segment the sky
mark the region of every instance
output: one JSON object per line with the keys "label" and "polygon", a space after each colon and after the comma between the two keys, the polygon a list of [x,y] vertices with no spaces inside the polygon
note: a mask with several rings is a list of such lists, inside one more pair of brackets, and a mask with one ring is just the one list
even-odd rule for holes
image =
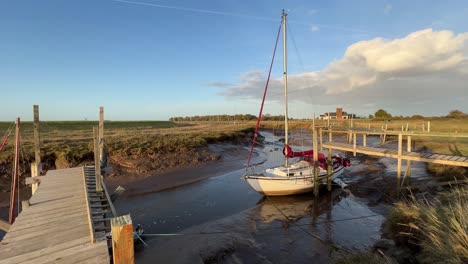
{"label": "sky", "polygon": [[[99,106],[104,106],[106,120],[165,120],[177,116],[229,114],[258,114],[281,18],[281,10],[285,9],[288,15],[288,55],[289,115],[294,118],[310,118],[343,106],[345,111],[366,117],[381,108],[394,115],[411,115],[440,116],[457,109],[468,113],[468,1],[381,1],[377,0],[347,1],[196,0],[68,0],[0,0],[0,121],[11,121],[18,117],[24,120],[32,120],[34,103],[40,105],[41,120],[98,120]],[[265,105],[264,113],[276,115],[284,112],[282,69],[282,43],[279,43]]]}

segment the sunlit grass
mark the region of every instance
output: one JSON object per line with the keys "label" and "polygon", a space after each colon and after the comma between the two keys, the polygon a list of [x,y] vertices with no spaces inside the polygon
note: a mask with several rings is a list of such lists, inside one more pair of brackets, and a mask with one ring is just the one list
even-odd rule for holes
{"label": "sunlit grass", "polygon": [[411,200],[405,203],[397,203],[386,220],[394,239],[401,244],[413,245],[413,247],[419,247],[421,253],[418,257],[422,263],[468,263],[468,186],[462,187],[454,187],[448,192],[439,194],[438,198],[432,202]]}

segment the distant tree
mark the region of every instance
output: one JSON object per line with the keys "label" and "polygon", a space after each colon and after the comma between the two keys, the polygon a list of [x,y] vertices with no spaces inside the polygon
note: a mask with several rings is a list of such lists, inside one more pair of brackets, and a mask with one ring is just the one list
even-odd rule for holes
{"label": "distant tree", "polygon": [[465,113],[459,110],[452,110],[452,112],[451,110],[447,116],[449,118],[463,118],[468,117],[468,114]]}
{"label": "distant tree", "polygon": [[424,116],[420,115],[414,115],[409,118],[413,119],[424,119]]}
{"label": "distant tree", "polygon": [[380,109],[375,112],[375,117],[378,118],[391,118],[392,116],[392,115],[388,113],[388,112],[382,109]]}
{"label": "distant tree", "polygon": [[369,114],[368,118],[371,119],[373,119],[375,117],[371,114]]}

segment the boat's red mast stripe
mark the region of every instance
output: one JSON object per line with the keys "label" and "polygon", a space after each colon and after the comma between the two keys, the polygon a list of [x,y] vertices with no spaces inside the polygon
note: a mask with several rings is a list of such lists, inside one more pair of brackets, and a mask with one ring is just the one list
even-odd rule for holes
{"label": "boat's red mast stripe", "polygon": [[250,165],[251,158],[256,141],[257,136],[262,115],[264,104],[264,103],[266,96],[269,82],[271,74],[275,56],[281,30],[281,28],[282,24],[280,24],[274,49],[270,67],[268,76],[266,84],[260,109],[257,121],[254,135],[251,148],[250,151],[247,164],[247,167],[251,166]]}

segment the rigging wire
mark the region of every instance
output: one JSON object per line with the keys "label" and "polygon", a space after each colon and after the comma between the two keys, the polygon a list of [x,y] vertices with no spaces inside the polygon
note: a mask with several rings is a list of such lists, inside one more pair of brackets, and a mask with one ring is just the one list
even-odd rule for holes
{"label": "rigging wire", "polygon": [[268,77],[266,82],[262,101],[258,117],[254,135],[253,139],[253,143],[251,147],[250,152],[248,157],[247,168],[250,166],[250,163],[254,147],[258,133],[260,122],[261,121],[264,104],[267,92],[270,79],[273,66],[276,52],[282,26],[282,22],[281,21],[278,31],[275,45],[269,71]]}
{"label": "rigging wire", "polygon": [[[251,19],[267,21],[276,21],[276,19],[269,17],[265,17],[235,13],[226,12],[206,9],[201,9],[167,5],[157,4],[153,2],[147,2],[128,0],[109,0],[111,1],[119,3],[138,5],[159,8],[177,10],[198,13],[210,14],[215,15],[220,15],[232,17],[246,18]],[[327,28],[333,30],[354,32],[364,34],[382,34],[380,33],[362,29],[358,28],[347,27],[325,24],[314,23],[297,21],[295,20],[289,20],[289,24],[290,23],[309,26],[313,25],[318,26],[322,28]]]}
{"label": "rigging wire", "polygon": [[277,21],[277,19],[270,18],[257,16],[234,13],[219,11],[203,9],[192,8],[175,6],[164,5],[153,3],[143,2],[139,1],[121,0],[111,0],[111,1],[129,4],[139,5],[160,8],[176,10],[198,13],[227,16],[234,17],[247,18],[259,20],[270,21]]}

